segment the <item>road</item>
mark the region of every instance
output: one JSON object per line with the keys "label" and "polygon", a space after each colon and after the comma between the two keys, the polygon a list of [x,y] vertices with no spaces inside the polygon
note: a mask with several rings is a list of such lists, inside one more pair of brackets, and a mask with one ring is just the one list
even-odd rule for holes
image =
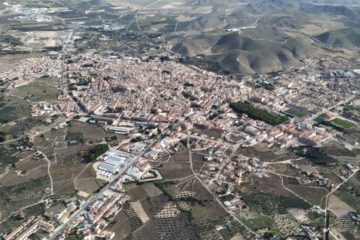
{"label": "road", "polygon": [[350,180],[356,173],[360,171],[360,169],[356,169],[352,174],[341,183],[333,189],[326,195],[325,202],[325,210],[324,227],[324,239],[327,240],[329,239],[329,233],[331,234],[329,226],[330,224],[328,212],[328,205],[329,197],[335,192],[342,186]]}
{"label": "road", "polygon": [[71,223],[85,211],[87,206],[101,195],[108,190],[109,190],[113,183],[117,182],[126,172],[134,163],[137,160],[142,156],[140,155],[133,157],[127,164],[123,170],[113,177],[107,185],[100,191],[96,194],[92,196],[87,200],[80,205],[79,209],[72,214],[66,222],[55,229],[50,235],[50,239],[55,239],[60,235],[63,233],[64,229],[68,227]]}
{"label": "road", "polygon": [[21,140],[21,138],[15,138],[17,139],[7,140],[9,141],[0,142],[0,146],[1,145],[9,143],[14,142]]}
{"label": "road", "polygon": [[299,122],[299,124],[302,123],[309,123],[311,122],[323,114],[325,114],[325,113],[330,111],[330,110],[339,106],[343,104],[349,103],[351,101],[355,98],[355,96],[351,96],[353,97],[350,97],[342,101],[341,101],[334,105],[328,108],[327,108],[320,112],[315,114],[308,118],[303,120],[302,122]]}
{"label": "road", "polygon": [[227,209],[214,193],[209,189],[207,185],[203,183],[201,179],[200,179],[195,171],[194,172],[192,157],[190,142],[190,134],[188,130],[187,131],[187,149],[188,147],[190,166],[191,170],[195,177],[200,183],[212,196],[225,211],[231,216],[248,231],[257,237],[259,237],[256,233],[247,226],[232,212]]}
{"label": "road", "polygon": [[148,146],[142,151],[142,152],[135,156],[130,159],[129,160],[124,168],[110,180],[108,184],[104,187],[96,194],[95,194],[88,199],[80,205],[79,209],[72,214],[66,222],[59,226],[50,234],[50,238],[48,239],[55,239],[62,234],[65,229],[78,217],[85,211],[87,206],[97,198],[103,194],[105,192],[110,189],[111,186],[120,179],[135,162],[137,161],[149,150],[158,142],[165,136],[161,133],[156,140]]}
{"label": "road", "polygon": [[[270,171],[264,171],[264,172],[272,174],[277,176],[280,177],[281,181],[281,186],[286,190],[291,193],[295,196],[301,199],[312,206],[315,206],[307,200],[301,196],[297,194],[297,193],[285,186],[283,177],[292,177],[290,176],[285,175]],[[316,206],[319,207],[321,206]]]}

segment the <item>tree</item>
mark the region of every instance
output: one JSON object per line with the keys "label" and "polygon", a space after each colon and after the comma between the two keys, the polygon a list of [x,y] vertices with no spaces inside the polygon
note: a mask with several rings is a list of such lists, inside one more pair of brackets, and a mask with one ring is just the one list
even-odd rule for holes
{"label": "tree", "polygon": [[0,131],[0,142],[4,142],[6,139],[6,134],[5,133]]}
{"label": "tree", "polygon": [[109,150],[109,146],[106,144],[100,144],[93,147],[93,148],[89,150],[87,156],[85,157],[85,161],[87,162],[91,162],[96,160],[97,158]]}

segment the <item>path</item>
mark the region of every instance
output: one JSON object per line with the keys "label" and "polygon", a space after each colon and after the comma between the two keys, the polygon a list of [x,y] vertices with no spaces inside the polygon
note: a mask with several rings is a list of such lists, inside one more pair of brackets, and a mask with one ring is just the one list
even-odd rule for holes
{"label": "path", "polygon": [[54,194],[53,179],[52,178],[50,170],[51,164],[51,162],[44,153],[39,150],[38,149],[38,153],[43,155],[44,159],[46,160],[48,164],[47,169],[50,180],[50,189],[51,195],[55,195]]}
{"label": "path", "polygon": [[162,0],[157,0],[153,2],[152,2],[147,5],[142,8],[145,9],[161,1]]}
{"label": "path", "polygon": [[329,232],[331,234],[332,234],[329,227],[330,222],[328,218],[329,218],[328,214],[329,208],[328,210],[328,205],[329,197],[335,192],[342,186],[350,180],[360,169],[356,169],[350,176],[337,186],[326,195],[325,202],[325,211],[324,228],[324,235],[328,237]]}
{"label": "path", "polygon": [[89,166],[93,163],[89,163],[84,167],[86,168],[84,168],[75,176],[74,181],[74,188],[77,190],[79,190],[77,186],[77,179]]}

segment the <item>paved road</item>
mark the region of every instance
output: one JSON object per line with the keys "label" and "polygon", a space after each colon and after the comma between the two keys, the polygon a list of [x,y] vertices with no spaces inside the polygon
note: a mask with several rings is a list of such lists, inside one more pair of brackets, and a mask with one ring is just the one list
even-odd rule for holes
{"label": "paved road", "polygon": [[194,172],[193,165],[192,156],[191,152],[190,139],[190,134],[188,130],[187,132],[187,145],[189,153],[189,157],[190,165],[191,170],[195,177],[202,185],[212,196],[225,211],[231,216],[248,231],[257,237],[259,237],[256,233],[247,226],[232,212],[228,210],[213,192],[209,189],[207,185],[203,183],[201,179],[200,179],[195,171]]}
{"label": "paved road", "polygon": [[97,198],[102,195],[105,191],[109,190],[112,185],[119,180],[136,161],[137,161],[149,150],[158,142],[165,136],[161,133],[158,137],[158,139],[145,148],[142,152],[128,160],[125,167],[116,175],[109,181],[109,183],[96,194],[90,197],[90,198],[80,205],[79,209],[72,214],[66,222],[55,229],[51,235],[50,233],[50,239],[55,239],[62,234],[65,229],[78,217],[85,211],[87,206]]}

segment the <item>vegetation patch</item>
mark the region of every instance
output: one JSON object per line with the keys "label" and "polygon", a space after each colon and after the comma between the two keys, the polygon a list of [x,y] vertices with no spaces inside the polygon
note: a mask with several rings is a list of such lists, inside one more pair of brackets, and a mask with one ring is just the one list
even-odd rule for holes
{"label": "vegetation patch", "polygon": [[302,147],[298,147],[293,150],[295,154],[299,156],[304,157],[315,164],[320,165],[324,165],[328,166],[331,165],[335,165],[337,164],[337,160],[331,157],[323,150],[319,148],[309,147],[306,146]]}
{"label": "vegetation patch", "polygon": [[106,144],[98,144],[100,145],[95,145],[93,148],[88,151],[88,155],[85,158],[86,162],[91,162],[95,160],[100,156],[105,153],[109,150],[109,146]]}
{"label": "vegetation patch", "polygon": [[6,136],[5,132],[1,132],[0,130],[0,142],[4,142],[6,138]]}
{"label": "vegetation patch", "polygon": [[230,103],[230,107],[236,112],[239,114],[246,114],[250,117],[254,119],[263,121],[271,125],[277,125],[286,122],[288,119],[288,117],[274,114],[269,112],[266,110],[257,108],[247,102],[236,102],[234,103]]}

